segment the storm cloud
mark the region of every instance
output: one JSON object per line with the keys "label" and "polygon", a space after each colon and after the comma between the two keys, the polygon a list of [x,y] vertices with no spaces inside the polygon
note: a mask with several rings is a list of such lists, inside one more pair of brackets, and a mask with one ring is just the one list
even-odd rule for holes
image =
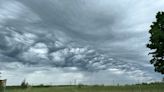
{"label": "storm cloud", "polygon": [[[48,79],[40,82],[47,83],[51,83],[56,78],[64,77],[65,79],[61,78],[56,84],[68,83],[72,80],[76,79],[84,83],[100,83],[110,84],[114,80],[119,80],[123,83],[128,82],[149,81],[159,80],[162,76],[160,74],[154,73],[153,68],[149,63],[150,58],[148,55],[149,50],[147,49],[145,45],[148,41],[149,37],[148,32],[150,24],[155,20],[155,15],[158,11],[162,11],[164,2],[160,1],[151,0],[148,2],[144,0],[141,1],[133,0],[134,1],[126,0],[121,1],[117,0],[113,1],[105,0],[71,0],[67,1],[55,0],[7,0],[0,0],[0,37],[1,41],[0,46],[0,69],[9,80],[9,84],[15,83],[19,83],[11,80],[17,76],[22,79],[25,78],[32,83],[36,82],[37,76],[35,72],[43,76],[37,80],[42,80],[44,76]],[[74,79],[70,77],[74,75]],[[52,76],[46,76],[47,74]],[[112,79],[108,79],[109,76]]]}

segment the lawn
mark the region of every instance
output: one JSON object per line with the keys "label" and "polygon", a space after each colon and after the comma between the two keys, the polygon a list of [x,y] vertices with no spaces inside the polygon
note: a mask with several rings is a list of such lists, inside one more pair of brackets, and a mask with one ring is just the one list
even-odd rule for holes
{"label": "lawn", "polygon": [[70,85],[64,86],[46,86],[48,87],[44,86],[41,87],[37,86],[29,87],[25,89],[20,87],[7,87],[5,92],[164,92],[164,84],[160,83],[161,84],[152,84],[142,85],[144,84],[140,85],[134,85],[118,86],[97,86],[99,85],[91,86],[82,85],[72,86],[68,86]]}

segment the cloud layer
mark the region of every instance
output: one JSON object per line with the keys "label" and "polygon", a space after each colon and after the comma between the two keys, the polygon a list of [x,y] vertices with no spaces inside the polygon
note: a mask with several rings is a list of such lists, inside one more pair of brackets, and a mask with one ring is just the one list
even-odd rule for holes
{"label": "cloud layer", "polygon": [[[0,0],[0,37],[1,41],[0,46],[0,70],[4,73],[4,77],[10,79],[9,84],[20,84],[12,79],[21,79],[25,78],[32,83],[51,83],[56,78],[62,78],[55,84],[60,84],[69,83],[73,80],[79,80],[79,82],[95,84],[96,83],[100,83],[111,84],[113,80],[118,80],[122,83],[131,83],[141,81],[148,81],[159,80],[162,76],[153,72],[153,67],[149,63],[150,57],[147,56],[148,51],[145,46],[148,41],[148,34],[149,26],[155,19],[156,12],[164,10],[163,1],[150,0],[148,3],[144,0],[140,2],[136,0],[132,1],[129,0],[123,1],[116,0],[113,2],[106,0],[100,1],[102,0],[78,0],[80,1],[72,0],[67,1],[51,0],[7,0],[9,1]],[[44,76],[47,80],[37,82],[37,73],[42,76],[39,80],[42,80]],[[15,77],[19,75],[19,78]],[[112,79],[108,79],[109,76]],[[15,71],[15,73],[11,72]],[[74,78],[70,77],[74,76]]]}

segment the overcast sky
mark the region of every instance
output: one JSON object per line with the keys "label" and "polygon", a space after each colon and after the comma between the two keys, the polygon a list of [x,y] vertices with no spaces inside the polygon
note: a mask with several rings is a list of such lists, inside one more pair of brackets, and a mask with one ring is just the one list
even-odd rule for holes
{"label": "overcast sky", "polygon": [[23,79],[25,79],[31,84],[70,84],[75,82],[76,79],[77,83],[96,84],[102,84],[125,83],[131,83],[155,81],[159,81],[163,76],[160,74],[154,72],[153,67],[148,61],[152,58],[147,54],[151,51],[145,47],[149,40],[149,36],[148,31],[153,21],[155,21],[155,16],[158,11],[164,11],[164,0],[113,0],[42,0],[0,0],[0,70],[3,74],[3,78],[7,78],[8,80],[7,84],[10,85],[20,84]]}

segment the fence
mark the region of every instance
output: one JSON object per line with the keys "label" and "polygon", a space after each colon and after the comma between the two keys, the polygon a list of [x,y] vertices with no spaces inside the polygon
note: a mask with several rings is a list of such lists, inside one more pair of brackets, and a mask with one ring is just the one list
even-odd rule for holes
{"label": "fence", "polygon": [[6,85],[6,81],[8,80],[4,79],[6,80],[0,80],[0,92],[5,92]]}

